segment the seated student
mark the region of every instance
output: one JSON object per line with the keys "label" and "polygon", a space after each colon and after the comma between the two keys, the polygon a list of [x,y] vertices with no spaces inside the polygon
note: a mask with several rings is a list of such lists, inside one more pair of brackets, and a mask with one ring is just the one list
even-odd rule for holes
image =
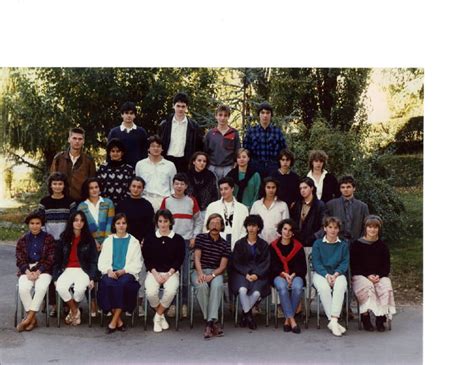
{"label": "seated student", "polygon": [[120,112],[123,121],[119,126],[112,128],[109,133],[107,139],[109,143],[114,138],[119,139],[125,147],[127,153],[124,159],[127,164],[135,168],[137,162],[147,157],[147,134],[144,128],[137,126],[134,122],[137,115],[137,110],[135,104],[132,102],[128,101],[121,105]]}
{"label": "seated student", "polygon": [[125,159],[126,151],[124,144],[118,139],[114,138],[109,140],[106,149],[107,153],[106,162],[101,165],[97,173],[97,177],[102,188],[102,196],[111,199],[115,206],[128,196],[128,189],[130,182],[134,175],[134,169],[131,165],[127,164]]}
{"label": "seated student", "polygon": [[261,179],[259,172],[250,165],[249,166],[250,156],[250,152],[243,148],[241,148],[237,151],[235,160],[237,165],[226,175],[232,178],[235,184],[235,188],[233,193],[238,202],[242,203],[250,209],[252,205],[258,198],[260,189]]}
{"label": "seated student", "polygon": [[341,194],[337,179],[334,174],[330,173],[325,169],[328,161],[328,155],[322,150],[312,150],[309,154],[309,168],[310,170],[306,176],[313,180],[316,188],[316,194],[319,200],[321,200],[325,203],[332,199],[339,197]]}
{"label": "seated student", "polygon": [[[173,231],[174,219],[172,213],[167,209],[163,210],[158,210],[154,218],[156,228],[156,232],[147,235],[144,241],[143,248],[143,256],[147,274],[145,281],[145,286],[149,303],[156,311],[154,318],[154,332],[160,332],[169,328],[169,325],[166,320],[164,315],[165,311],[169,308],[179,288],[180,280],[180,271],[185,255],[185,242],[182,236]],[[159,290],[162,285],[164,290],[161,301],[159,297]]]}
{"label": "seated student", "polygon": [[209,159],[208,155],[204,152],[198,151],[192,155],[187,174],[189,179],[188,194],[191,196],[195,197],[198,202],[203,221],[206,214],[206,209],[210,203],[219,199],[216,175],[207,168]]}
{"label": "seated student", "polygon": [[365,235],[352,243],[350,249],[352,281],[353,289],[359,303],[363,326],[366,331],[373,331],[374,329],[370,319],[369,310],[373,312],[376,317],[376,329],[381,332],[385,331],[384,323],[387,316],[389,320],[396,311],[393,290],[390,278],[388,276],[390,272],[390,255],[388,247],[380,238],[381,234],[382,222],[381,218],[375,215],[369,215],[365,220],[364,227]]}
{"label": "seated student", "polygon": [[[74,200],[69,197],[69,188],[67,178],[67,176],[60,172],[54,172],[48,178],[47,183],[49,195],[41,199],[38,210],[44,213],[45,219],[45,223],[44,227],[45,231],[53,236],[57,245],[60,239],[61,234],[65,228],[71,213],[73,213],[76,209],[76,204]],[[52,317],[56,316],[56,302],[55,287],[53,282],[51,282],[49,288],[49,302],[51,306],[50,313]]]}
{"label": "seated student", "polygon": [[112,221],[115,214],[115,210],[113,202],[110,199],[101,197],[101,187],[98,178],[89,178],[84,183],[82,189],[83,201],[79,204],[77,210],[85,212],[89,229],[96,242],[97,251],[101,251],[101,246],[105,239],[111,234],[112,226]]}
{"label": "seated student", "polygon": [[277,230],[278,223],[284,219],[290,218],[287,204],[279,199],[279,193],[280,189],[278,181],[272,177],[266,177],[263,182],[262,188],[263,197],[255,202],[250,210],[250,214],[258,214],[263,220],[263,228],[259,234],[267,243],[270,243],[279,237]]}
{"label": "seated student", "polygon": [[[54,262],[54,254],[55,246],[54,237],[41,229],[44,222],[44,215],[38,211],[34,211],[26,217],[25,222],[28,226],[29,232],[22,236],[18,241],[16,247],[16,264],[18,268],[19,286],[19,295],[26,313],[26,317],[17,325],[17,331],[20,332],[25,330],[30,331],[38,326],[36,315],[45,296],[52,278],[52,270]],[[35,290],[34,295],[31,295],[31,290],[34,286]]]}
{"label": "seated student", "polygon": [[339,239],[338,236],[341,224],[340,220],[335,217],[326,217],[324,223],[324,230],[326,234],[323,238],[315,241],[312,248],[313,278],[313,284],[316,288],[319,294],[324,310],[329,321],[328,327],[335,336],[340,336],[347,330],[338,323],[344,299],[344,295],[347,288],[347,281],[345,275],[348,269],[349,261],[349,250],[346,242]]}
{"label": "seated student", "polygon": [[303,246],[299,241],[294,238],[297,225],[292,219],[285,219],[278,224],[277,231],[282,236],[271,243],[271,256],[270,279],[278,293],[281,305],[285,318],[285,322],[283,328],[284,332],[300,333],[301,331],[294,317],[297,308],[301,300],[303,293],[303,288],[306,284],[307,266]]}
{"label": "seated student", "polygon": [[[56,248],[55,261],[53,277],[56,284],[56,289],[60,297],[69,306],[69,312],[65,319],[66,324],[75,326],[81,324],[81,314],[78,305],[82,300],[88,287],[92,289],[97,278],[97,264],[98,256],[94,239],[89,231],[85,214],[81,211],[77,211],[71,215],[66,227]],[[74,288],[74,293],[72,297],[69,289],[73,284]]]}
{"label": "seated student", "polygon": [[234,248],[231,265],[232,267],[230,284],[235,295],[239,295],[240,302],[242,307],[242,317],[240,323],[241,327],[248,327],[251,329],[256,329],[257,325],[252,313],[252,309],[258,300],[268,295],[270,291],[268,276],[270,265],[270,255],[269,246],[267,242],[257,235],[265,227],[262,218],[258,215],[249,215],[244,222],[244,226],[247,231],[247,236],[237,241]]}
{"label": "seated student", "polygon": [[223,330],[217,322],[219,309],[221,301],[224,281],[223,276],[226,269],[231,252],[229,243],[220,236],[220,232],[224,230],[224,220],[220,214],[210,214],[206,222],[206,229],[210,232],[200,234],[196,237],[195,248],[195,257],[194,261],[195,269],[192,274],[192,285],[196,288],[198,301],[202,311],[204,319],[206,323],[204,334],[204,339],[210,339],[211,337],[223,335]]}
{"label": "seated student", "polygon": [[206,134],[204,140],[204,149],[209,155],[209,170],[213,172],[218,180],[226,176],[233,167],[234,163],[234,157],[237,151],[241,146],[238,131],[227,124],[230,116],[230,108],[224,104],[217,107],[216,114],[217,126],[209,130]]}
{"label": "seated student", "polygon": [[291,209],[293,205],[300,196],[299,189],[300,177],[295,172],[291,170],[295,162],[295,156],[290,150],[286,149],[281,150],[278,156],[279,165],[279,169],[274,169],[269,175],[273,177],[280,183],[279,195],[278,197],[288,205],[288,209]]}
{"label": "seated student", "polygon": [[118,213],[113,220],[113,225],[115,233],[106,238],[103,244],[98,263],[98,268],[102,275],[99,285],[98,294],[98,301],[100,306],[104,313],[111,311],[113,315],[111,320],[107,327],[106,332],[108,334],[118,331],[126,331],[125,324],[121,318],[121,312],[127,312],[132,313],[137,302],[137,294],[139,289],[138,276],[142,267],[143,263],[140,244],[137,239],[127,233],[127,217],[122,213]]}

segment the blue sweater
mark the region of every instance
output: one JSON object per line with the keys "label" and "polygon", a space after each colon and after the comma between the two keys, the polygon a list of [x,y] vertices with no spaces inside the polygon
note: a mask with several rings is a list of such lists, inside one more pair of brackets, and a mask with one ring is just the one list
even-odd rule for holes
{"label": "blue sweater", "polygon": [[148,136],[144,128],[137,126],[137,129],[132,130],[128,133],[125,131],[127,130],[121,131],[119,126],[112,128],[109,134],[107,140],[109,141],[113,138],[117,138],[122,141],[126,148],[126,152],[124,160],[130,165],[134,168],[138,161],[148,157],[147,144],[147,140]]}
{"label": "blue sweater", "polygon": [[333,275],[336,271],[340,274],[344,274],[347,272],[349,264],[349,252],[348,247],[345,241],[339,241],[335,243],[322,242],[326,238],[315,240],[312,249],[312,258],[313,270],[322,276],[326,276],[326,274]]}

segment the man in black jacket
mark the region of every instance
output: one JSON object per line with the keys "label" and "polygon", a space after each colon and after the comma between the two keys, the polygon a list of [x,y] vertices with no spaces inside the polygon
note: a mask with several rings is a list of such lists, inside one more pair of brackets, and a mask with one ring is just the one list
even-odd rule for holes
{"label": "man in black jacket", "polygon": [[192,154],[197,151],[202,150],[203,146],[203,134],[201,129],[197,123],[185,115],[188,110],[189,100],[187,95],[183,93],[177,93],[173,100],[173,104],[174,114],[160,123],[160,129],[159,133],[163,142],[163,146],[164,156],[175,164],[177,172],[186,172]]}

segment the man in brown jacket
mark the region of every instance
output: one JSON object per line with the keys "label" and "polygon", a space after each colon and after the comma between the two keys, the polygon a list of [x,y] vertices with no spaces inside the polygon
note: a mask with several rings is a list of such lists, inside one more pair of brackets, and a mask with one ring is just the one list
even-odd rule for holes
{"label": "man in brown jacket", "polygon": [[78,203],[84,200],[81,195],[81,188],[84,181],[88,178],[96,176],[96,167],[93,158],[82,151],[85,139],[85,131],[81,128],[73,128],[69,130],[69,136],[68,140],[70,147],[65,151],[58,153],[54,158],[50,170],[51,173],[56,172],[62,172],[67,176],[69,187],[69,196]]}

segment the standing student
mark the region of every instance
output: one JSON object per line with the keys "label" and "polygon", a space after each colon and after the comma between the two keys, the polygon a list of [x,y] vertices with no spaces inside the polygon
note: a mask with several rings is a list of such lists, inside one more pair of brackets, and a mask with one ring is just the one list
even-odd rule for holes
{"label": "standing student", "polygon": [[237,130],[229,126],[228,122],[230,115],[230,108],[225,105],[220,105],[217,109],[215,114],[217,122],[217,126],[208,131],[204,139],[204,150],[209,154],[209,168],[216,176],[218,180],[227,175],[234,165],[234,158],[240,146],[239,134]]}
{"label": "standing student", "polygon": [[269,103],[263,102],[258,106],[257,113],[259,117],[259,124],[248,128],[245,135],[243,143],[243,147],[250,151],[253,159],[253,164],[257,167],[264,177],[268,175],[270,171],[278,167],[277,157],[281,150],[287,147],[286,144],[285,138],[280,128],[270,123],[273,116],[273,108]]}
{"label": "standing student", "polygon": [[235,184],[235,188],[233,193],[237,200],[242,203],[250,209],[252,205],[258,198],[260,190],[261,181],[260,172],[250,164],[250,152],[244,148],[240,148],[235,155],[236,166],[226,175],[233,179]]}
{"label": "standing student", "polygon": [[269,174],[278,181],[280,186],[279,193],[279,198],[287,204],[289,209],[291,209],[293,205],[298,199],[300,195],[299,191],[299,187],[300,177],[291,169],[294,165],[295,161],[295,156],[289,149],[284,149],[280,151],[278,157],[279,165],[279,169],[275,169]]}
{"label": "standing student", "polygon": [[83,151],[83,147],[85,140],[85,131],[81,128],[71,128],[69,131],[69,147],[66,151],[58,153],[54,158],[50,170],[51,173],[60,172],[66,175],[67,177],[69,188],[69,195],[77,204],[82,200],[81,191],[82,185],[87,178],[94,177],[96,174],[96,167],[93,158],[89,156]]}
{"label": "standing student", "polygon": [[183,93],[177,93],[173,100],[173,104],[174,114],[169,118],[160,122],[160,136],[163,142],[162,144],[164,155],[168,160],[174,163],[178,172],[186,172],[188,164],[193,153],[203,149],[203,135],[200,126],[193,120],[186,116],[189,104],[189,99],[187,95]]}
{"label": "standing student", "polygon": [[344,299],[344,295],[347,289],[347,282],[346,275],[349,264],[349,250],[346,242],[340,240],[338,236],[341,223],[339,219],[335,217],[326,217],[324,223],[325,236],[321,239],[316,240],[313,245],[312,250],[313,276],[312,281],[318,292],[326,315],[328,319],[328,329],[336,336],[340,336],[347,331],[343,326],[338,323]]}
{"label": "standing student", "polygon": [[[45,223],[44,227],[46,232],[50,234],[54,237],[56,246],[59,242],[60,236],[65,229],[71,213],[75,212],[76,206],[76,202],[68,196],[69,190],[67,178],[63,173],[56,172],[49,175],[47,182],[49,195],[41,199],[38,209],[44,214],[45,219]],[[56,316],[56,299],[54,282],[51,282],[49,288],[49,301],[51,306],[50,313],[52,317]]]}
{"label": "standing student", "polygon": [[224,220],[219,214],[213,213],[208,216],[206,222],[206,229],[208,233],[199,234],[196,239],[195,250],[195,269],[192,275],[192,283],[197,292],[196,295],[206,323],[204,334],[204,339],[210,339],[211,337],[223,335],[223,330],[217,322],[224,282],[223,278],[231,252],[229,243],[220,236],[220,232],[224,229]]}
{"label": "standing student", "polygon": [[[45,296],[52,278],[52,272],[54,261],[54,254],[55,248],[54,237],[40,229],[44,224],[44,215],[38,211],[34,211],[26,217],[25,222],[28,226],[29,232],[22,236],[18,241],[16,247],[16,264],[18,268],[17,276],[19,277],[18,284],[19,295],[25,310],[26,316],[17,326],[17,332],[33,330],[38,324],[35,314],[39,311],[42,301]],[[34,289],[34,295],[30,294],[33,287]]]}
{"label": "standing student", "polygon": [[263,182],[263,197],[255,202],[250,210],[250,214],[258,214],[263,220],[263,226],[258,235],[268,243],[272,242],[279,237],[277,230],[278,223],[285,219],[289,218],[289,212],[287,204],[279,199],[279,193],[280,189],[278,181],[272,177],[266,177]]}
{"label": "standing student", "polygon": [[147,134],[144,128],[137,126],[134,121],[135,121],[137,114],[137,110],[135,105],[133,102],[127,101],[120,107],[120,112],[122,119],[121,125],[113,128],[110,131],[107,138],[108,142],[115,138],[119,139],[123,144],[127,152],[124,161],[131,166],[135,168],[137,162],[147,157]]}
{"label": "standing student", "polygon": [[202,219],[204,221],[206,210],[209,204],[219,198],[216,175],[207,168],[209,157],[205,152],[197,151],[193,155],[189,164],[188,176],[189,180],[188,193],[191,196],[195,197],[198,202],[201,213]]}
{"label": "standing student", "polygon": [[[185,193],[189,183],[187,175],[183,173],[178,173],[173,178],[173,184],[174,194],[164,199],[160,209],[168,209],[173,215],[174,221],[173,230],[185,240],[185,250],[184,263],[182,275],[183,279],[182,312],[183,318],[187,317],[188,285],[190,255],[190,251],[194,248],[196,236],[202,231],[202,222],[198,203],[195,198],[190,197]],[[169,309],[168,315],[174,318],[175,310],[174,304]]]}
{"label": "standing student", "polygon": [[[156,232],[149,234],[145,239],[143,247],[143,257],[147,273],[145,284],[148,299],[150,304],[156,311],[154,318],[154,332],[160,332],[169,328],[169,325],[165,318],[164,313],[170,306],[179,288],[180,278],[180,272],[183,262],[185,254],[185,242],[182,236],[176,233],[172,230],[174,222],[173,215],[168,209],[157,211],[154,219],[156,227]],[[160,287],[164,287],[163,296],[159,299],[159,292]]]}
{"label": "standing student", "polygon": [[359,238],[363,235],[364,229],[364,220],[369,214],[369,210],[367,204],[355,198],[354,195],[356,188],[356,182],[352,176],[343,176],[339,182],[339,186],[341,193],[341,197],[332,200],[327,203],[327,215],[337,217],[342,221],[340,234],[349,244],[354,240]]}
{"label": "standing student", "polygon": [[[222,234],[225,239],[230,243],[232,251],[236,241],[246,235],[246,231],[243,224],[245,219],[248,215],[248,210],[246,206],[238,202],[233,195],[234,185],[233,179],[229,177],[225,177],[219,180],[219,190],[222,198],[209,204],[204,221],[207,222],[209,218],[212,214],[219,214],[224,220],[224,226]],[[204,226],[203,231],[207,233],[207,226]]]}
{"label": "standing student", "polygon": [[122,312],[127,312],[132,313],[137,303],[137,294],[139,289],[138,276],[143,265],[143,261],[140,244],[137,239],[127,233],[127,221],[126,217],[122,212],[114,216],[113,225],[115,233],[111,235],[104,241],[103,248],[100,254],[98,262],[98,269],[103,274],[99,284],[98,295],[99,304],[104,313],[112,311],[112,318],[106,329],[106,333],[110,334],[116,331],[126,331],[125,323],[121,319]]}
{"label": "standing student", "polygon": [[148,138],[148,147],[149,157],[138,162],[135,171],[136,175],[142,177],[146,183],[143,197],[151,203],[155,212],[159,209],[164,198],[173,194],[172,180],[176,173],[176,168],[173,162],[169,161],[162,156],[163,148],[163,141],[156,135]]}
{"label": "standing student", "polygon": [[[88,287],[92,289],[97,278],[97,264],[98,256],[94,240],[88,228],[86,217],[83,211],[78,211],[73,213],[68,221],[65,231],[62,233],[60,241],[56,248],[54,271],[53,276],[57,291],[62,300],[68,305],[69,312],[65,319],[66,324],[75,326],[81,324],[81,313],[78,306],[84,297]],[[71,296],[70,287],[74,285],[74,294]]]}
{"label": "standing student", "polygon": [[134,175],[134,168],[125,161],[126,152],[125,145],[118,139],[114,138],[109,140],[106,149],[107,157],[106,162],[101,165],[97,173],[102,189],[102,196],[111,199],[115,206],[128,196],[128,188],[131,180]]}
{"label": "standing student", "polygon": [[341,194],[337,179],[334,174],[328,172],[326,169],[328,159],[328,155],[322,150],[312,150],[309,154],[309,171],[307,176],[313,180],[316,188],[316,196],[325,203],[332,199],[339,197]]}
{"label": "standing student", "polygon": [[376,327],[379,332],[385,331],[384,323],[388,317],[390,320],[396,312],[393,289],[391,281],[389,277],[390,269],[390,255],[388,246],[381,239],[382,221],[380,217],[375,215],[370,215],[365,219],[364,226],[364,236],[353,242],[350,249],[352,280],[353,289],[359,303],[363,326],[366,331],[374,331],[370,318],[369,310],[374,313]]}

